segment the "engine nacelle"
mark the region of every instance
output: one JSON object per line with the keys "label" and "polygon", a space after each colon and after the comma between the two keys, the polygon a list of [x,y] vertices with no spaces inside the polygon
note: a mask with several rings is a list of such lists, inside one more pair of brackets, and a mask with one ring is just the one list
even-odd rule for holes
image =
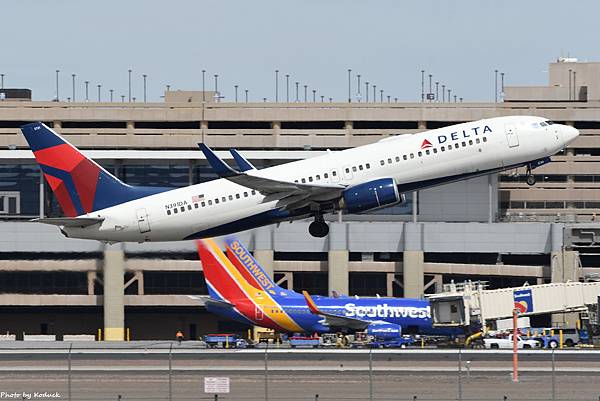
{"label": "engine nacelle", "polygon": [[385,322],[372,322],[367,328],[367,332],[368,334],[380,339],[393,339],[401,337],[402,333],[401,326],[396,324]]}
{"label": "engine nacelle", "polygon": [[350,213],[359,213],[379,208],[396,204],[400,202],[404,202],[404,195],[399,194],[397,186],[393,178],[382,178],[353,186],[344,190],[342,206]]}

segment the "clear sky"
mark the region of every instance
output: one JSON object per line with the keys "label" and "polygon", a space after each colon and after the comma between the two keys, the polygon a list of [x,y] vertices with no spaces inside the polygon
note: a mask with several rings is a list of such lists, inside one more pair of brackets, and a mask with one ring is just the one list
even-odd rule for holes
{"label": "clear sky", "polygon": [[133,95],[142,99],[142,74],[148,74],[148,100],[158,101],[167,83],[174,89],[201,89],[201,69],[207,70],[207,89],[214,89],[214,74],[219,74],[219,88],[227,100],[233,100],[234,84],[249,91],[251,100],[275,99],[275,69],[280,69],[280,100],[285,97],[285,74],[290,74],[291,97],[295,98],[294,82],[300,82],[301,98],[304,84],[320,94],[338,101],[347,101],[347,68],[353,69],[352,86],[356,94],[356,73],[361,74],[363,98],[365,80],[404,102],[420,99],[420,70],[424,69],[467,101],[492,100],[494,96],[494,68],[506,72],[506,85],[537,85],[547,83],[547,64],[562,55],[577,57],[581,60],[600,61],[600,2],[596,0],[559,1],[551,0],[416,0],[412,1],[394,0],[257,0],[167,0],[5,0],[0,3],[0,36],[1,40],[0,73],[5,73],[5,87],[31,87],[36,100],[49,100],[55,96],[55,69],[61,69],[59,92],[61,99],[71,95],[71,73],[77,74],[77,100],[84,96],[84,80],[90,81],[90,98],[97,99],[97,85],[101,83],[104,99],[108,98],[108,89],[115,89],[115,98],[127,92],[127,69],[133,68]]}

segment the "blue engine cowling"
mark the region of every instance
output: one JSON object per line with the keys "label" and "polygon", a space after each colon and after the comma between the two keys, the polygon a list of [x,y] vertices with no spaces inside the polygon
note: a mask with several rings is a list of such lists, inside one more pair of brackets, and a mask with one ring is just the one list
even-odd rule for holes
{"label": "blue engine cowling", "polygon": [[396,324],[385,322],[372,322],[367,328],[367,332],[368,334],[380,339],[393,339],[401,337],[402,333],[401,326]]}
{"label": "blue engine cowling", "polygon": [[404,196],[399,194],[397,186],[393,178],[382,178],[353,186],[344,190],[342,195],[344,208],[350,213],[359,213],[387,206],[391,206],[404,200]]}

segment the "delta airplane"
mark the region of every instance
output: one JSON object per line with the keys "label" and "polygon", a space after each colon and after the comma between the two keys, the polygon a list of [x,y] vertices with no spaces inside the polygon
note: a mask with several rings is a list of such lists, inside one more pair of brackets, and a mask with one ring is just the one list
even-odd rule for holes
{"label": "delta airplane", "polygon": [[25,125],[21,129],[66,217],[37,219],[37,221],[58,226],[66,237],[92,239],[110,242],[178,241],[224,235],[278,222],[314,217],[308,232],[317,237],[327,236],[329,229],[323,218],[324,214],[340,210],[352,213],[360,213],[401,203],[405,200],[404,193],[499,171],[526,166],[529,185],[536,184],[531,170],[550,161],[549,157],[562,149],[579,135],[574,127],[557,124],[540,117],[512,116],[486,119],[413,134],[390,137],[371,144],[258,170],[235,150],[230,150],[239,169],[233,169],[216,156],[208,146],[199,144],[209,163],[221,178],[183,188],[135,187],[122,182],[79,151],[51,129],[39,122]]}
{"label": "delta airplane", "polygon": [[223,317],[245,323],[287,332],[323,333],[341,331],[367,331],[368,334],[382,338],[396,338],[407,332],[425,334],[431,333],[446,334],[432,328],[431,314],[429,302],[425,300],[404,298],[358,297],[341,296],[337,297],[311,296],[305,291],[301,294],[281,287],[274,283],[246,248],[236,238],[226,238],[227,257],[215,242],[209,239],[198,241],[198,248],[210,297],[206,302],[206,306],[209,311]]}

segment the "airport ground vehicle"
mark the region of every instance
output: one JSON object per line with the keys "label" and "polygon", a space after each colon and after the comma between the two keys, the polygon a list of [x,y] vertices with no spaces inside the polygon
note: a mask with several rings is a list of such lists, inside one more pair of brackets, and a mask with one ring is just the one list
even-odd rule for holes
{"label": "airport ground vehicle", "polygon": [[403,336],[396,338],[391,339],[381,338],[374,338],[369,344],[371,348],[406,348],[411,345],[415,344],[415,339],[411,336]]}
{"label": "airport ground vehicle", "polygon": [[[513,349],[513,336],[512,334],[505,338],[486,338],[483,340],[485,348],[492,349]],[[540,343],[534,339],[526,339],[518,335],[517,340],[517,347],[520,349],[527,349],[540,348]]]}
{"label": "airport ground vehicle", "polygon": [[248,348],[248,342],[244,339],[235,334],[206,334],[203,339],[209,348]]}
{"label": "airport ground vehicle", "polygon": [[289,338],[289,343],[292,348],[318,348],[320,345],[320,338],[317,336],[312,336],[308,337],[304,336],[293,336]]}

